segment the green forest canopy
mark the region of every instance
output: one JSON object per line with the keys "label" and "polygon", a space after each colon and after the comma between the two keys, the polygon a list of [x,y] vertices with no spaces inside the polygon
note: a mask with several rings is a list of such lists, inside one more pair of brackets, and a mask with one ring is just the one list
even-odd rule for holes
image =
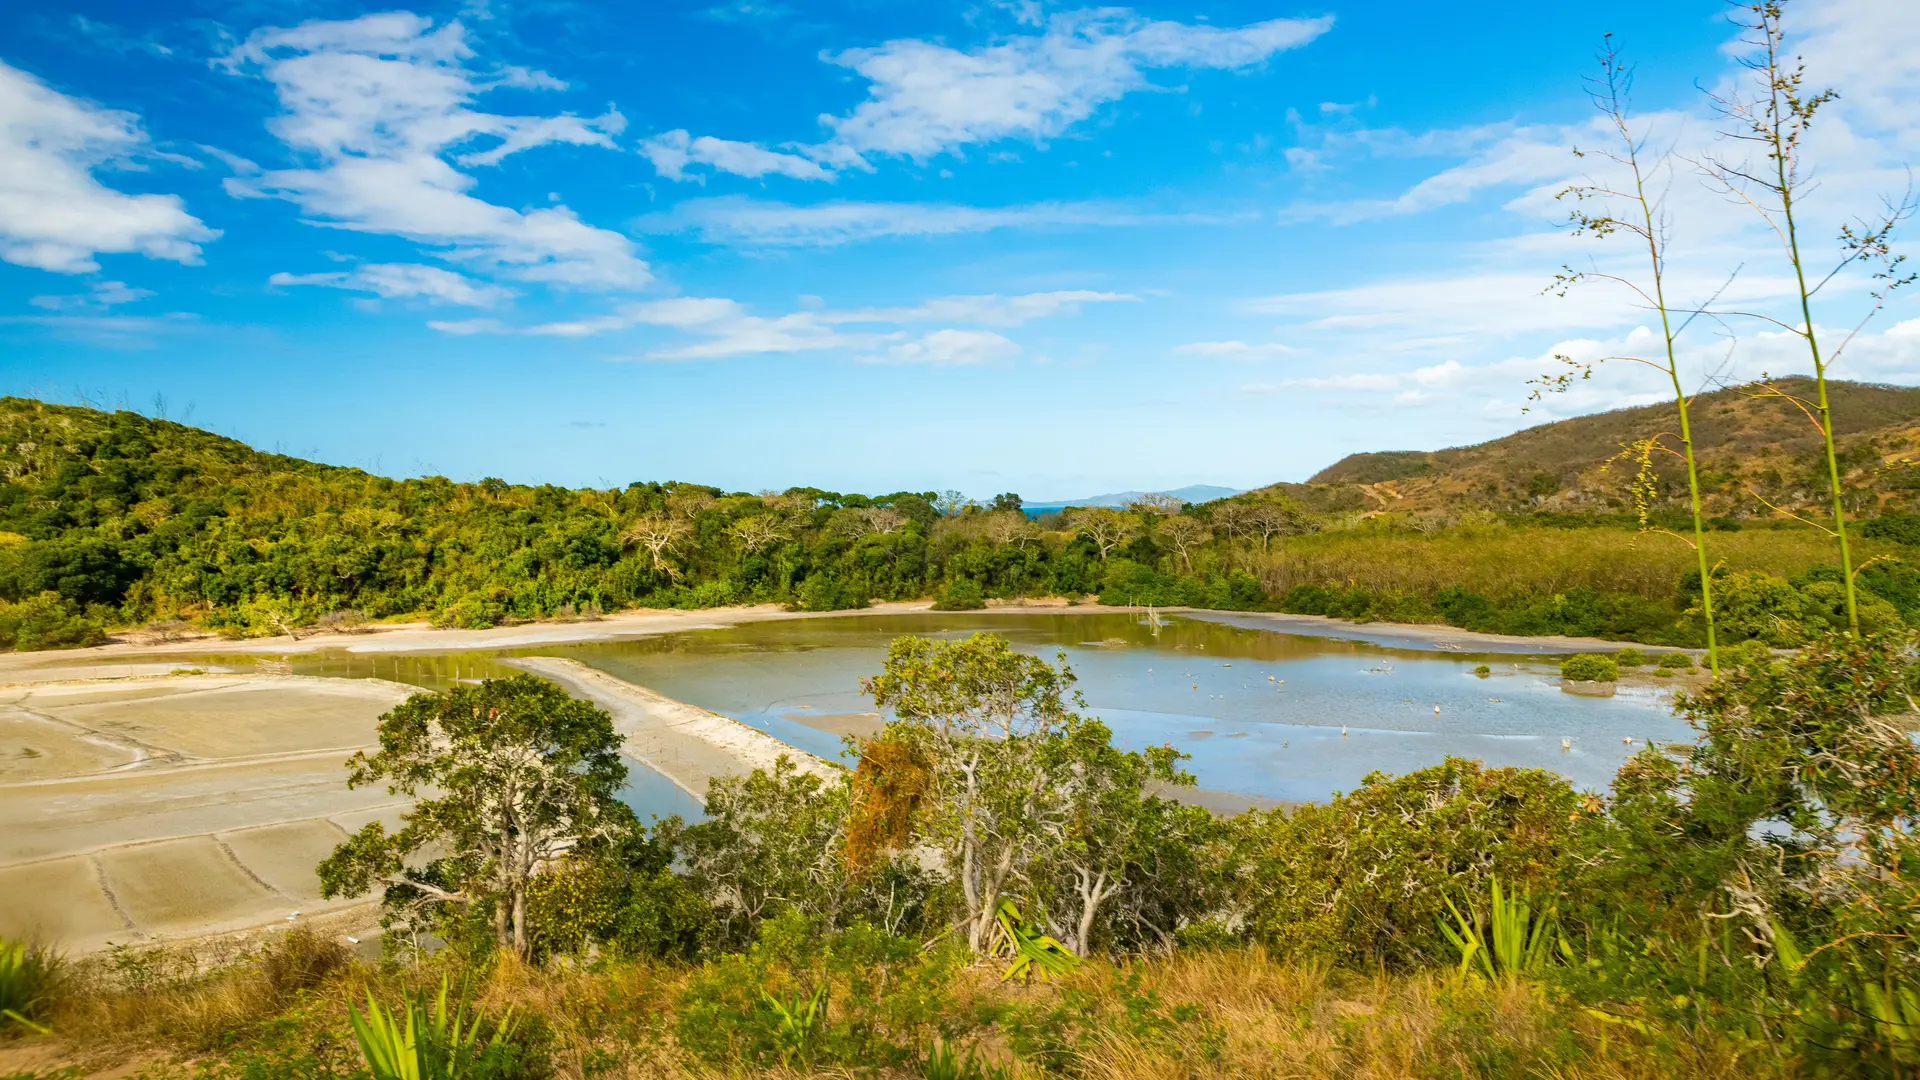
{"label": "green forest canopy", "polygon": [[[1464,513],[1451,517],[1313,511],[1283,493],[1253,494],[1196,506],[1150,505],[1028,517],[1008,495],[985,507],[923,491],[870,496],[804,488],[756,495],[689,483],[637,483],[605,490],[426,477],[400,480],[255,450],[235,440],[165,420],[5,397],[0,417],[0,646],[30,648],[97,643],[107,628],[183,618],[230,634],[276,633],[348,609],[372,618],[427,617],[442,625],[468,627],[631,607],[694,607],[771,602],[811,611],[933,596],[946,607],[980,607],[988,598],[1096,594],[1107,603],[1279,610],[1353,618],[1437,622],[1500,632],[1597,634],[1663,644],[1690,644],[1698,633],[1685,611],[1698,584],[1658,542],[1634,535],[1630,516]],[[1751,571],[1751,637],[1788,623],[1821,626],[1832,576],[1823,543],[1808,530],[1728,534],[1730,571]],[[1882,559],[1861,574],[1882,619],[1920,618],[1920,580],[1897,557],[1920,532],[1898,517],[1877,522]]]}

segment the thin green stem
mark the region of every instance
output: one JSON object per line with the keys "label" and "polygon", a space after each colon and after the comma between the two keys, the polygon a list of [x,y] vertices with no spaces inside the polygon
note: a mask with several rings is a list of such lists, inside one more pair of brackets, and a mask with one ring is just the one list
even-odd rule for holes
{"label": "thin green stem", "polygon": [[1775,27],[1769,38],[1769,74],[1772,98],[1771,133],[1785,235],[1796,278],[1803,319],[1803,334],[1810,348],[1817,391],[1816,410],[1824,442],[1835,534],[1840,557],[1845,599],[1850,632],[1857,637],[1860,631],[1853,571],[1842,498],[1842,490],[1823,360],[1811,311],[1811,295],[1807,287],[1803,259],[1799,249],[1793,211],[1793,189],[1788,173],[1789,156],[1793,151],[1781,134],[1777,40]]}

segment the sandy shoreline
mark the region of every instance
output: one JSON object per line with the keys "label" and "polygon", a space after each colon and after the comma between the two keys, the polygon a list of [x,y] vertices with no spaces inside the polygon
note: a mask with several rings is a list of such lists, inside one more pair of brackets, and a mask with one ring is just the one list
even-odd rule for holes
{"label": "sandy shoreline", "polygon": [[[200,655],[212,650],[243,655],[282,656],[337,650],[358,654],[489,650],[621,640],[771,621],[830,618],[858,618],[931,612],[931,601],[877,603],[865,609],[830,612],[793,612],[774,604],[695,610],[642,610],[619,612],[593,621],[540,623],[476,630],[439,629],[423,624],[385,626],[360,634],[315,634],[295,640],[285,636],[234,640],[209,637],[150,645],[127,640],[81,649],[0,653],[0,686],[45,680],[166,673],[172,665],[152,659],[138,673],[117,660]],[[1441,651],[1487,651],[1547,654],[1581,651],[1614,651],[1637,643],[1564,636],[1530,637],[1473,632],[1438,624],[1356,623],[1328,617],[1265,612],[1234,612],[1174,607],[1156,611],[1283,633],[1368,640],[1397,647],[1428,647]],[[1137,613],[1142,609],[1041,599],[952,614],[971,616],[1006,616]]]}
{"label": "sandy shoreline", "polygon": [[839,771],[839,767],[731,718],[669,698],[643,686],[621,680],[573,659],[527,656],[506,663],[555,682],[570,693],[593,702],[613,714],[615,730],[624,738],[624,752],[661,774],[696,800],[705,801],[709,784],[715,778],[749,773],[756,769],[772,770],[779,756],[789,757],[799,769],[825,777]]}

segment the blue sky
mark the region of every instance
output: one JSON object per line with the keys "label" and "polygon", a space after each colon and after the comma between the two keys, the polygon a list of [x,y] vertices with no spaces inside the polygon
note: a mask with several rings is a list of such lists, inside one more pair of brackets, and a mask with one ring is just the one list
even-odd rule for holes
{"label": "blue sky", "polygon": [[[1248,486],[1303,477],[1352,450],[1441,447],[1486,439],[1553,416],[1652,400],[1660,387],[1631,364],[1611,364],[1569,396],[1523,416],[1527,381],[1563,353],[1591,359],[1645,347],[1647,316],[1620,293],[1592,284],[1565,298],[1540,295],[1561,265],[1631,270],[1631,250],[1567,235],[1554,193],[1598,167],[1570,151],[1603,138],[1582,86],[1607,31],[1638,65],[1634,103],[1653,145],[1688,157],[1726,152],[1701,89],[1737,89],[1739,52],[1721,0],[1664,0],[1604,5],[1206,2],[1100,9],[1030,2],[650,3],[488,0],[397,8],[256,0],[252,2],[12,5],[0,25],[0,391],[162,412],[263,446],[384,472],[600,485],[677,478],[751,490],[809,484],[842,490],[947,489],[1045,498],[1203,482]],[[1809,148],[1819,171],[1805,226],[1823,257],[1839,223],[1903,189],[1920,149],[1920,23],[1907,0],[1793,0],[1790,27],[1815,79],[1841,89]],[[1761,220],[1703,185],[1684,159],[1663,177],[1680,292],[1702,298],[1738,267],[1727,302],[1777,312],[1786,270]],[[1684,359],[1689,382],[1806,369],[1789,337],[1732,319],[1693,332]],[[1920,383],[1920,307],[1898,295],[1848,346],[1836,376]],[[1866,277],[1850,270],[1832,287],[1815,323],[1843,335],[1869,307]]]}

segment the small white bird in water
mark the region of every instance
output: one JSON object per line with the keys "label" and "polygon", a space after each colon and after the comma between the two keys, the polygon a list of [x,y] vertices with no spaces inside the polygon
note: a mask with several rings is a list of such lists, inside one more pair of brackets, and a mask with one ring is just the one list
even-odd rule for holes
{"label": "small white bird in water", "polygon": [[1267,680],[1270,682],[1275,682],[1276,680],[1275,676],[1269,675]]}
{"label": "small white bird in water", "polygon": [[1633,738],[1630,736],[1623,736],[1623,745],[1629,745],[1633,742]]}
{"label": "small white bird in water", "polygon": [[1342,736],[1343,738],[1347,737],[1348,733],[1347,727],[1343,724],[1342,731]]}
{"label": "small white bird in water", "polygon": [[1563,752],[1568,752],[1571,748],[1571,740],[1567,738],[1561,739]]}
{"label": "small white bird in water", "polygon": [[1434,712],[1436,716],[1440,715],[1441,711],[1440,705],[1437,702],[1434,706]]}

